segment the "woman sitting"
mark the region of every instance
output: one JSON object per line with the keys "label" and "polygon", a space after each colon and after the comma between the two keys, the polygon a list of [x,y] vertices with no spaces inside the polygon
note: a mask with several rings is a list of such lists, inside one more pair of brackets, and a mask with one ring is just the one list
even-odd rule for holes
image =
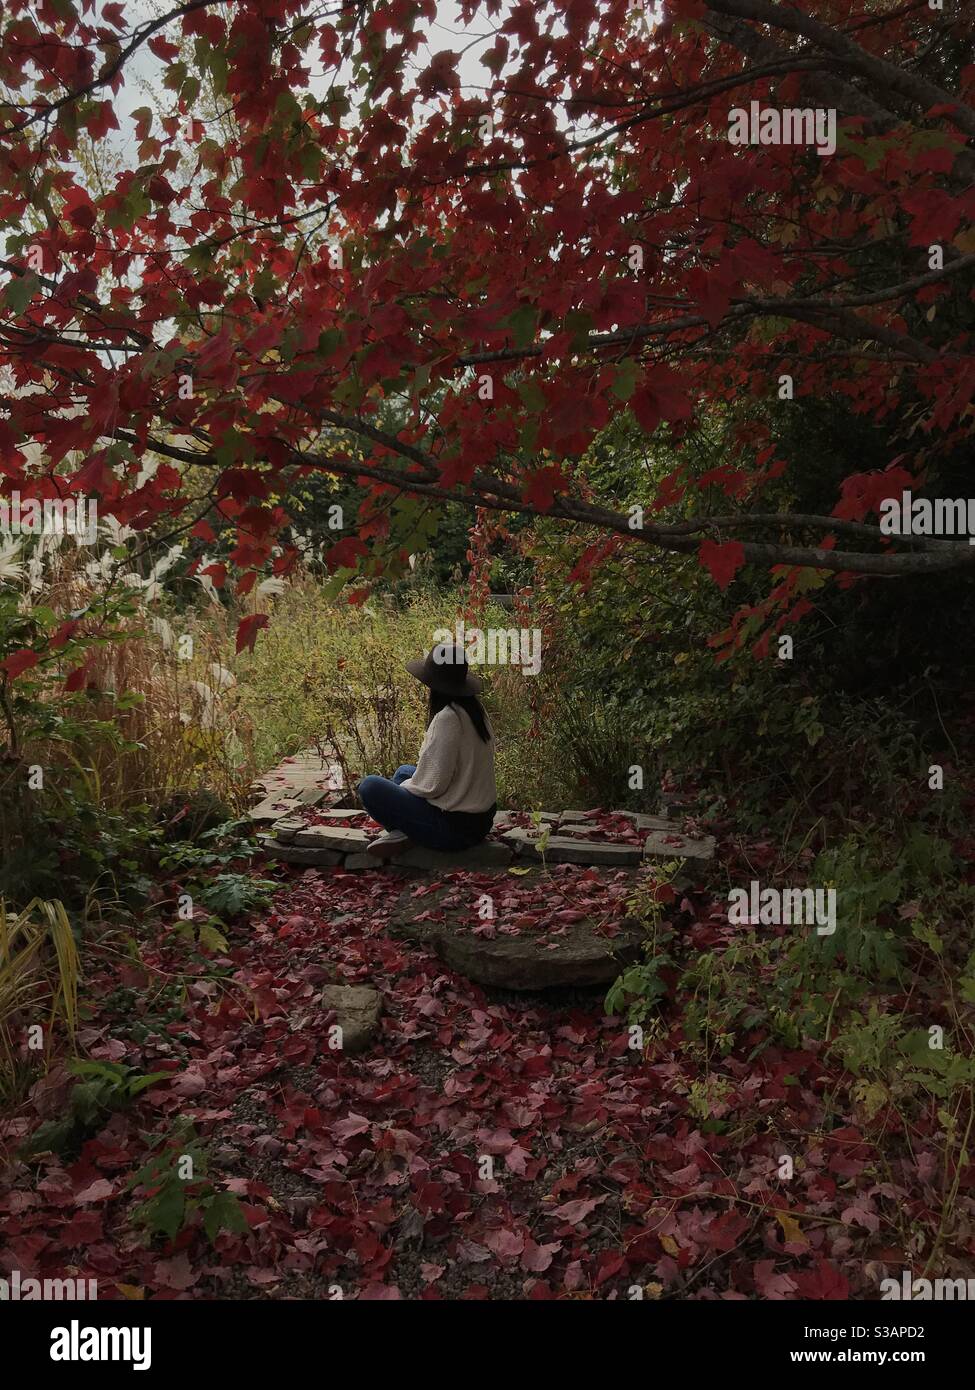
{"label": "woman sitting", "polygon": [[374,775],[366,776],[358,785],[359,798],[370,816],[385,827],[385,834],[368,845],[368,852],[382,858],[392,858],[414,845],[448,852],[469,848],[483,840],[492,827],[496,808],[493,731],[478,697],[483,682],[470,674],[462,647],[442,643],[423,659],[406,663],[407,671],[430,689],[428,723],[416,765],[399,766],[392,779]]}

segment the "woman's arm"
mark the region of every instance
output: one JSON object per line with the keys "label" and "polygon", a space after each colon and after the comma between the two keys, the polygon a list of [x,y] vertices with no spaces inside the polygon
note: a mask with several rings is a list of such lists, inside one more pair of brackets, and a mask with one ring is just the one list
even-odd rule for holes
{"label": "woman's arm", "polygon": [[399,784],[406,790],[425,799],[433,799],[444,795],[450,787],[455,777],[461,733],[460,721],[457,713],[448,707],[438,712],[429,726],[420,750],[416,770],[411,777]]}

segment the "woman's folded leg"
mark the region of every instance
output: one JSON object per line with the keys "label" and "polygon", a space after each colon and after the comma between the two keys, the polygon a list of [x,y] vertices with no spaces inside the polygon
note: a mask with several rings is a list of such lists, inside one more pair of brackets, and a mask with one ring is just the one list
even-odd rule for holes
{"label": "woman's folded leg", "polygon": [[402,792],[398,784],[392,779],[370,774],[358,784],[357,790],[360,801],[370,816],[387,830],[397,830],[408,834],[409,804],[405,800],[409,793]]}
{"label": "woman's folded leg", "polygon": [[376,776],[368,776],[358,785],[358,794],[363,805],[372,817],[387,830],[400,831],[416,844],[428,848],[446,851],[465,849],[482,840],[490,828],[493,811],[480,816],[465,816],[459,821],[456,813],[448,813],[399,786],[394,780]]}

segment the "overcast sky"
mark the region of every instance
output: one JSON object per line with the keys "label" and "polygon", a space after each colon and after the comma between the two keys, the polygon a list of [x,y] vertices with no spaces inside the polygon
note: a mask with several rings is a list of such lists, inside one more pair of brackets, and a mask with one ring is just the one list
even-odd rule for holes
{"label": "overcast sky", "polygon": [[[465,27],[458,4],[453,0],[437,0],[437,17],[425,34],[425,40],[413,60],[418,72],[426,67],[432,55],[445,49],[462,53],[458,69],[463,87],[468,90],[485,86],[491,75],[480,61],[480,56],[493,40],[495,30],[503,21],[507,6],[489,23],[485,17]],[[146,103],[146,80],[150,81],[156,91],[171,99],[171,94],[160,88],[166,65],[143,44],[125,64],[126,83],[115,98],[115,110],[122,129],[111,134],[116,147],[127,153],[130,145],[134,154],[135,144],[132,124],[122,118]],[[171,0],[127,0],[124,12],[131,28],[172,8]],[[314,93],[324,94],[333,77],[332,69],[313,68],[309,88]],[[182,21],[175,20],[163,32],[173,41],[177,41]],[[351,81],[351,71],[347,66],[336,79],[341,83]],[[308,48],[306,56],[310,59],[317,57],[317,45],[313,42]],[[474,42],[478,36],[484,36],[484,42]]]}

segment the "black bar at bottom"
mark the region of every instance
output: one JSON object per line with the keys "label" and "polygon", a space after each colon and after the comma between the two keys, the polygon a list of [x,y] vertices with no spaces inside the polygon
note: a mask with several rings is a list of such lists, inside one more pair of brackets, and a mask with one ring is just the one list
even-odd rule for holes
{"label": "black bar at bottom", "polygon": [[20,1376],[35,1370],[69,1381],[79,1374],[170,1378],[243,1375],[274,1377],[317,1374],[327,1380],[352,1358],[373,1374],[388,1366],[401,1374],[409,1364],[417,1374],[451,1365],[451,1339],[463,1336],[467,1350],[449,1375],[479,1378],[467,1358],[474,1338],[487,1336],[496,1351],[480,1363],[492,1378],[506,1373],[496,1349],[507,1345],[514,1359],[508,1370],[523,1380],[527,1363],[538,1356],[550,1384],[563,1365],[565,1376],[579,1378],[578,1354],[587,1346],[603,1367],[635,1354],[650,1376],[655,1356],[666,1354],[672,1375],[675,1359],[691,1371],[785,1370],[802,1364],[827,1370],[866,1365],[922,1370],[947,1369],[970,1343],[971,1317],[966,1302],[806,1302],[558,1300],[550,1303],[337,1301],[0,1302],[0,1324],[7,1367],[15,1360]]}

